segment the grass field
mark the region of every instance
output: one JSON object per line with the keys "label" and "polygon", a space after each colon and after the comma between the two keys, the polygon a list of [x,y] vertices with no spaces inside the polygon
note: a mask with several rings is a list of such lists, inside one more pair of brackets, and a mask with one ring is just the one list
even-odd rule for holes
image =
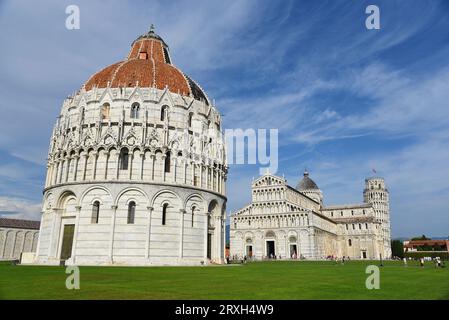
{"label": "grass field", "polygon": [[449,268],[436,269],[429,263],[422,269],[413,262],[407,267],[402,266],[401,262],[387,262],[380,269],[380,290],[366,290],[365,283],[367,276],[365,269],[371,262],[351,261],[342,266],[331,262],[277,262],[258,262],[242,265],[199,267],[80,267],[80,290],[66,290],[65,283],[67,275],[63,267],[15,266],[8,263],[0,263],[0,299],[449,299]]}

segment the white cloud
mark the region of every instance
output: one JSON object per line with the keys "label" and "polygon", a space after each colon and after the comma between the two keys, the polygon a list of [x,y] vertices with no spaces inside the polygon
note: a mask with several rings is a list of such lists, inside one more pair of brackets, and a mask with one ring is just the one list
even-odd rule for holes
{"label": "white cloud", "polygon": [[[358,136],[375,133],[401,136],[408,135],[421,135],[431,131],[439,130],[446,126],[449,115],[447,104],[449,100],[449,67],[443,69],[439,72],[426,77],[419,77],[413,78],[402,72],[388,70],[385,66],[377,64],[369,66],[361,71],[354,77],[343,78],[340,82],[343,88],[349,88],[357,95],[361,95],[367,99],[372,99],[374,105],[367,109],[344,116],[332,117],[324,124],[322,120],[328,118],[329,111],[327,109],[315,115],[311,125],[302,126],[302,130],[296,136],[297,141],[305,143],[318,143],[322,141],[332,140]],[[320,127],[314,124],[320,120]]]}
{"label": "white cloud", "polygon": [[24,199],[20,198],[8,197],[0,196],[0,217],[11,218],[23,219],[36,220],[40,220],[41,203],[37,203]]}

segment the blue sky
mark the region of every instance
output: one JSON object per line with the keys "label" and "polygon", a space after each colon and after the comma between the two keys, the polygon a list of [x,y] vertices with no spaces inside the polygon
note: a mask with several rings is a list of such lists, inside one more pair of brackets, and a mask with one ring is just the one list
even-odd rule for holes
{"label": "blue sky", "polygon": [[[174,63],[200,83],[224,115],[224,127],[229,128],[279,128],[279,175],[283,174],[294,187],[306,167],[323,192],[326,204],[361,202],[364,178],[371,175],[372,167],[385,178],[390,192],[393,236],[421,235],[448,236],[449,230],[449,0],[395,0],[269,1],[49,1],[13,1],[0,1],[0,84],[0,215],[15,217],[39,218],[46,155],[51,130],[64,98],[79,88],[92,73],[125,57],[132,41],[154,22],[157,31],[169,45]],[[231,165],[228,181],[228,209],[236,210],[249,202],[251,178],[258,176],[258,165]],[[65,29],[65,7],[71,4],[79,5],[81,15],[81,30]],[[365,8],[370,4],[378,5],[381,13],[381,30],[365,29]]]}

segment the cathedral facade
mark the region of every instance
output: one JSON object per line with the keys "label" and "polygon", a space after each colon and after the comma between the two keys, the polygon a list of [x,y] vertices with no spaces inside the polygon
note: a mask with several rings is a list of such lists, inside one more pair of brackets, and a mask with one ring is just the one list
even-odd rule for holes
{"label": "cathedral facade", "polygon": [[252,200],[250,204],[230,216],[230,256],[241,258],[264,259],[268,258],[287,259],[325,259],[331,257],[348,257],[352,259],[378,259],[391,257],[389,203],[389,194],[383,178],[375,177],[366,179],[363,194],[364,202],[359,204],[323,206],[323,194],[316,184],[309,176],[307,171],[302,179],[295,188],[288,185],[285,179],[267,173],[253,182],[251,188]]}
{"label": "cathedral facade", "polygon": [[167,44],[152,30],[133,41],[128,57],[93,74],[75,94],[65,100],[51,137],[44,194],[39,240],[35,260],[37,264],[93,265],[196,265],[212,263],[223,263],[225,248],[225,217],[227,168],[224,141],[221,131],[221,115],[201,87],[173,64]]}

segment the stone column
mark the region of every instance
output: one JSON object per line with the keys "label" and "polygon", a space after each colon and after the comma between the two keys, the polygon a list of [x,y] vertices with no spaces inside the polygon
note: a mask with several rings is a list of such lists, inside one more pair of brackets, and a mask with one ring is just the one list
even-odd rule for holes
{"label": "stone column", "polygon": [[215,222],[214,224],[215,228],[214,233],[214,243],[213,247],[215,250],[211,251],[214,253],[212,258],[214,259],[216,263],[221,263],[221,244],[222,238],[221,240],[222,222],[222,218],[219,216],[215,217],[214,218]]}
{"label": "stone column", "polygon": [[55,159],[53,163],[52,174],[52,179],[51,177],[52,183],[54,186],[57,182],[57,174],[59,163],[57,159]]}
{"label": "stone column", "polygon": [[73,177],[73,181],[76,181],[77,179],[77,173],[78,169],[79,161],[80,156],[76,154],[74,157],[75,161],[74,170]]}
{"label": "stone column", "polygon": [[53,168],[52,172],[53,178],[52,176],[53,185],[57,184],[58,180],[57,182],[58,174],[59,165],[59,161],[60,160],[56,159],[53,164]]}
{"label": "stone column", "polygon": [[59,232],[56,232],[57,226],[57,219],[58,213],[60,210],[56,208],[54,208],[52,213],[53,213],[52,225],[50,235],[51,235],[50,238],[48,252],[48,256],[49,258],[54,257],[56,258],[56,253],[53,254],[54,251],[53,248],[55,246],[55,242],[57,242],[57,238],[56,238],[59,234]]}
{"label": "stone column", "polygon": [[284,244],[284,252],[285,258],[283,259],[287,258],[291,258],[291,257],[289,249],[289,243],[288,234],[285,235]]}
{"label": "stone column", "polygon": [[180,233],[179,251],[179,259],[182,259],[183,257],[183,249],[184,223],[185,216],[186,210],[184,209],[180,209],[181,222]]}
{"label": "stone column", "polygon": [[121,161],[120,156],[121,152],[119,152],[118,155],[116,165],[116,169],[115,176],[116,180],[119,180],[120,164],[120,159]]}
{"label": "stone column", "polygon": [[47,171],[46,174],[45,187],[48,187],[49,185],[49,179],[51,176],[51,163],[49,162],[46,167]]}
{"label": "stone column", "polygon": [[132,176],[133,164],[134,154],[134,150],[133,152],[129,154],[129,161],[128,159],[129,163],[129,180],[132,180]]}
{"label": "stone column", "polygon": [[113,263],[113,250],[114,242],[115,224],[117,207],[119,206],[114,205],[112,206],[111,207],[112,211],[111,222],[111,231],[110,235],[109,252],[109,259],[110,263]]}
{"label": "stone column", "polygon": [[[204,261],[207,262],[207,253],[208,235],[208,226],[209,228],[208,221],[209,220],[208,218],[211,213],[210,212],[206,212],[204,217],[205,221],[204,236]],[[211,244],[212,246],[212,243]]]}
{"label": "stone column", "polygon": [[187,161],[186,159],[183,163],[183,183],[186,184],[187,184]]}
{"label": "stone column", "polygon": [[66,169],[64,181],[67,182],[69,177],[69,173],[71,165],[72,159],[70,156],[67,156],[66,161],[67,164]]}
{"label": "stone column", "polygon": [[226,193],[226,176],[224,176],[223,179],[223,190],[222,194],[225,195]]}
{"label": "stone column", "polygon": [[73,264],[76,264],[76,252],[77,238],[79,225],[79,221],[81,212],[81,206],[76,206],[76,212],[75,225],[73,239],[72,246],[71,259]]}
{"label": "stone column", "polygon": [[166,175],[165,164],[166,154],[163,154],[161,158],[161,167],[162,177],[162,181],[165,182],[166,180]]}
{"label": "stone column", "polygon": [[144,170],[144,166],[145,154],[144,152],[140,152],[140,154],[139,154],[141,158],[141,164],[140,179],[143,180]]}
{"label": "stone column", "polygon": [[[41,211],[41,221],[39,229],[39,234],[42,234],[43,225],[43,221],[42,217],[45,213],[45,211]],[[39,239],[36,247],[36,260],[39,255],[39,249],[40,251],[39,245],[40,247],[40,242]],[[34,234],[33,236],[33,242],[34,240]],[[6,238],[5,241],[6,243]]]}
{"label": "stone column", "polygon": [[62,158],[60,162],[60,169],[58,173],[58,179],[57,177],[58,183],[62,183],[63,181],[64,165],[66,162],[64,158]]}
{"label": "stone column", "polygon": [[99,154],[97,154],[99,153],[94,151],[93,153],[92,151],[92,154],[94,158],[94,160],[92,170],[92,176],[91,174],[92,180],[95,180],[96,178],[97,163]]}
{"label": "stone column", "polygon": [[86,177],[86,173],[88,157],[88,153],[87,153],[85,154],[84,154],[82,174],[82,181],[85,181]]}
{"label": "stone column", "polygon": [[154,181],[155,177],[154,171],[155,167],[155,155],[153,154],[151,154],[151,180]]}
{"label": "stone column", "polygon": [[225,212],[225,216],[226,217],[222,218],[222,231],[221,235],[222,239],[222,250],[220,254],[222,259],[224,259],[223,261],[227,260],[226,259],[226,223],[227,217]]}
{"label": "stone column", "polygon": [[145,254],[145,259],[149,260],[150,254],[150,245],[151,231],[151,227],[152,217],[153,207],[149,206],[147,207],[148,211],[147,226],[146,231],[146,235]]}
{"label": "stone column", "polygon": [[106,153],[104,169],[104,174],[103,176],[104,180],[107,180],[108,172],[109,160],[110,156],[110,152],[109,149]]}
{"label": "stone column", "polygon": [[174,167],[173,168],[173,173],[172,180],[175,184],[176,183],[177,169],[177,163],[178,161],[175,157],[173,160]]}

